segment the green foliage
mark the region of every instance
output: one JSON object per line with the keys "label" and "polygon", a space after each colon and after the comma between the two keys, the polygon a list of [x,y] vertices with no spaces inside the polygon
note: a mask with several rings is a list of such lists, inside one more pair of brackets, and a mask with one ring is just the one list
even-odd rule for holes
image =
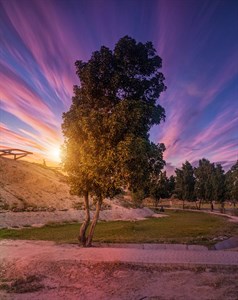
{"label": "green foliage", "polygon": [[187,161],[182,165],[182,169],[178,169],[178,167],[175,171],[176,175],[175,186],[175,191],[178,196],[179,199],[188,200],[194,200],[194,189],[195,183],[194,170],[191,164]]}
{"label": "green foliage", "polygon": [[168,192],[170,198],[173,194],[175,189],[175,176],[171,175],[168,180]]}
{"label": "green foliage", "polygon": [[164,77],[159,70],[162,65],[162,59],[157,55],[152,43],[138,43],[133,39],[127,36],[119,40],[113,51],[104,46],[98,51],[94,52],[88,62],[76,61],[76,72],[80,80],[80,86],[74,86],[74,94],[70,110],[63,114],[63,123],[62,127],[65,138],[64,151],[64,166],[69,176],[72,192],[78,195],[88,192],[93,196],[102,198],[114,196],[117,190],[123,186],[129,187],[133,192],[147,185],[152,171],[163,167],[164,163],[162,159],[163,146],[150,143],[148,132],[152,126],[160,123],[165,117],[164,109],[156,102],[161,92],[165,90]]}
{"label": "green foliage", "polygon": [[238,161],[237,161],[226,174],[226,178],[225,181],[227,188],[227,192],[226,194],[227,198],[233,201],[234,201],[234,203],[238,201]]}
{"label": "green foliage", "polygon": [[143,189],[139,189],[136,191],[131,193],[132,200],[134,205],[138,208],[141,207],[142,203],[142,200],[146,197],[146,193]]}
{"label": "green foliage", "polygon": [[224,202],[225,198],[226,187],[225,184],[225,177],[224,172],[220,164],[215,165],[214,163],[210,163],[210,161],[206,159],[202,158],[204,159],[199,160],[199,164],[198,168],[195,168],[196,183],[195,186],[196,194],[198,198],[204,200],[212,202],[214,200],[221,201],[219,202]]}
{"label": "green foliage", "polygon": [[225,200],[226,189],[225,180],[225,175],[221,165],[219,164],[218,163],[215,167],[214,173],[213,174],[212,179],[213,187],[212,185],[213,196],[213,200],[216,200],[220,202],[224,202]]}
{"label": "green foliage", "polygon": [[209,160],[202,158],[204,159],[199,160],[199,165],[195,170],[196,182],[195,186],[196,194],[199,199],[211,201],[213,200],[212,187],[213,187],[212,178],[215,168],[213,163],[212,162],[211,164]]}
{"label": "green foliage", "polygon": [[[80,80],[80,85],[74,87],[74,95],[72,99],[72,104],[69,111],[63,114],[63,121],[62,128],[65,139],[63,160],[65,170],[68,174],[72,193],[79,195],[83,195],[86,209],[86,218],[80,232],[80,241],[86,245],[90,245],[102,202],[105,197],[114,197],[123,186],[129,188],[132,192],[143,191],[149,186],[151,173],[156,172],[164,166],[163,156],[164,146],[155,144],[149,141],[149,131],[152,126],[160,123],[165,117],[165,111],[157,102],[159,96],[166,88],[163,82],[165,78],[159,70],[162,65],[162,61],[151,43],[138,43],[132,38],[126,36],[119,40],[113,51],[104,46],[98,51],[94,52],[88,62],[76,61],[76,72]],[[88,195],[94,197],[98,204],[87,242],[85,234],[90,220],[89,214]]]}
{"label": "green foliage", "polygon": [[166,174],[165,170],[164,172],[160,172],[157,176],[154,176],[153,181],[151,181],[150,191],[150,195],[154,198],[156,198],[155,199],[157,203],[160,199],[161,198],[167,198],[169,195],[169,181],[166,175]]}

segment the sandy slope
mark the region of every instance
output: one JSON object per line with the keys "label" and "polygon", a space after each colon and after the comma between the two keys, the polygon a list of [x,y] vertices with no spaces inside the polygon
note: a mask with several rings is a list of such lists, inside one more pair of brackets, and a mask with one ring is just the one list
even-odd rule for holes
{"label": "sandy slope", "polygon": [[[66,177],[60,173],[29,162],[19,160],[15,161],[11,159],[0,158],[0,227],[13,227],[31,225],[42,225],[51,222],[74,221],[83,221],[84,215],[84,211],[72,209],[78,204],[83,202],[79,197],[70,195]],[[107,209],[103,209],[100,214],[100,220],[137,220],[152,216],[154,212],[148,208],[138,209],[128,209],[120,205],[122,200],[116,199],[112,201],[106,199],[104,202]],[[28,210],[37,207],[38,211],[26,211],[16,212],[1,210],[1,208],[23,208]],[[39,211],[40,208],[44,208],[48,211]],[[49,211],[50,208],[55,208],[55,211]]]}
{"label": "sandy slope", "polygon": [[11,159],[4,158],[0,158],[0,206],[8,205],[11,207],[17,207],[22,208],[28,206],[35,207],[51,207],[59,209],[71,208],[74,204],[74,203],[79,201],[78,197],[70,195],[69,191],[69,187],[66,182],[66,178],[59,173],[49,169],[47,169],[42,166],[20,160],[15,161]]}

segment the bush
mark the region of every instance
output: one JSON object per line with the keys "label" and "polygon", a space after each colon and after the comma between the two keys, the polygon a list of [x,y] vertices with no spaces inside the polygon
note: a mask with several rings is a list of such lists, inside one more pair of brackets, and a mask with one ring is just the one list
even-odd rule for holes
{"label": "bush", "polygon": [[142,207],[142,202],[145,197],[145,195],[144,191],[139,190],[135,192],[132,192],[131,194],[132,200],[136,207],[140,207],[138,208]]}

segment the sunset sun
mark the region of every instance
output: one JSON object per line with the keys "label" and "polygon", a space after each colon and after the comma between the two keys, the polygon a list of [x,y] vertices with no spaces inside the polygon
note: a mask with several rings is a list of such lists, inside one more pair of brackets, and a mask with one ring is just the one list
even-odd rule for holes
{"label": "sunset sun", "polygon": [[56,146],[51,148],[50,148],[48,152],[49,159],[56,162],[60,162],[61,160],[61,151],[60,146]]}

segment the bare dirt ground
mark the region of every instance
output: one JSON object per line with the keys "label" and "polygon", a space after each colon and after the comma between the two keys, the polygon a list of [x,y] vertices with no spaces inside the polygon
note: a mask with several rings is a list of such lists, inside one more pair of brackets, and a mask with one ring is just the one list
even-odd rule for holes
{"label": "bare dirt ground", "polygon": [[[102,261],[96,261],[94,255],[89,260],[90,254],[85,260],[85,250],[74,245],[56,245],[51,242],[3,241],[1,246],[0,261],[0,299],[38,300],[59,299],[69,300],[80,299],[87,300],[96,299],[123,299],[162,299],[175,300],[180,299],[209,300],[215,299],[238,300],[238,266],[232,266],[224,265],[220,266],[214,265],[175,264],[135,263],[123,262],[123,259],[108,262]],[[100,249],[100,256],[113,256],[113,250],[107,249]],[[122,256],[126,258],[126,249]],[[95,255],[96,248],[92,251]],[[142,252],[146,254],[151,252]]]}
{"label": "bare dirt ground", "polygon": [[41,261],[35,260],[20,264],[16,261],[1,263],[1,280],[0,299],[17,299],[25,300],[29,299],[33,300],[40,299],[62,299],[66,300],[81,299],[89,300],[94,299],[175,299],[204,299],[210,299],[222,300],[237,299],[238,285],[238,271],[226,268],[208,268],[202,267],[196,268],[148,266],[126,264],[120,263],[104,263],[76,262],[72,260],[66,261],[61,260],[55,261]]}

